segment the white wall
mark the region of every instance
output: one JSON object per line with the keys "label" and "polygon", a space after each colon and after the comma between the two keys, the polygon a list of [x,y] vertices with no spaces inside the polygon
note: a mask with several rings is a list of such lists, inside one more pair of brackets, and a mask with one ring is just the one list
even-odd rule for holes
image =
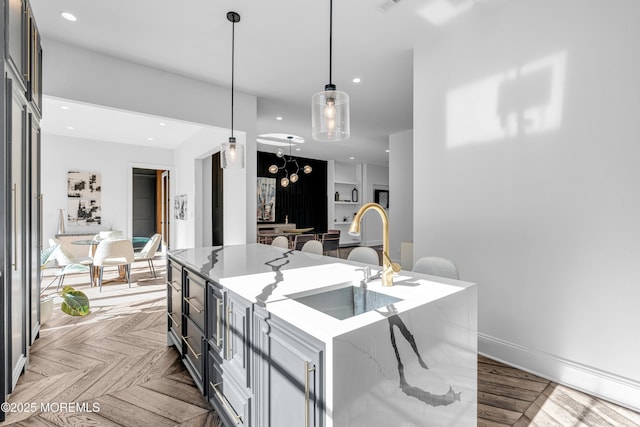
{"label": "white wall", "polygon": [[128,190],[131,184],[131,164],[144,164],[150,167],[155,165],[157,169],[167,169],[173,165],[173,154],[172,150],[146,148],[139,146],[73,138],[42,134],[42,178],[41,182],[43,198],[43,234],[45,242],[56,234],[58,222],[58,209],[64,209],[65,219],[67,214],[67,172],[74,171],[97,172],[101,174],[102,184],[101,202],[102,206],[102,224],[98,226],[74,226],[65,221],[67,232],[83,232],[92,233],[99,230],[122,230],[125,236],[130,236],[128,213],[131,203],[131,194]]}
{"label": "white wall", "polygon": [[640,410],[640,318],[638,314],[640,263],[640,167],[640,120],[640,50],[634,40],[640,40],[640,1],[518,0],[490,14],[477,13],[475,21],[463,21],[464,27],[451,27],[447,36],[414,52],[414,258],[435,254],[451,258],[459,265],[461,279],[479,283],[479,348],[484,353]]}
{"label": "white wall", "polygon": [[390,222],[390,255],[393,260],[400,261],[400,242],[413,240],[413,134],[412,129],[390,135],[389,140],[389,178],[390,202],[389,212]]}
{"label": "white wall", "polygon": [[[211,183],[209,179],[207,188],[203,178],[203,163],[207,157],[219,150],[219,143],[227,141],[229,135],[227,129],[208,129],[197,133],[178,147],[175,151],[176,178],[175,185],[172,184],[175,194],[187,194],[188,212],[186,220],[174,220],[172,249],[202,246],[204,242],[203,237],[204,227],[201,215],[203,211],[203,191],[211,191]],[[246,218],[246,169],[225,169],[223,173],[224,232],[223,237],[225,245],[242,244],[247,241]],[[235,133],[238,144],[245,145],[245,135],[240,132]],[[255,223],[250,233],[255,235]]]}
{"label": "white wall", "polygon": [[[45,38],[43,42],[44,56],[43,91],[47,95],[131,111],[188,121],[226,129],[230,124],[230,89],[213,85],[131,62],[125,61]],[[234,102],[234,125],[239,134],[243,133],[242,144],[245,144],[246,168],[242,171],[243,177],[235,180],[225,179],[225,228],[237,226],[236,222],[242,221],[243,231],[233,230],[225,244],[243,243],[255,241],[255,218],[245,212],[255,212],[256,142],[257,97],[236,91]],[[201,184],[203,180],[194,181],[191,176],[194,171],[202,169],[200,162],[205,154],[218,151],[221,143],[227,142],[231,132],[227,130],[207,142],[203,134],[192,139],[194,147],[186,150],[195,157],[186,160],[183,153],[176,153],[176,165],[179,169],[186,165],[189,169],[185,171],[177,170],[172,179],[172,197],[176,194],[195,193],[195,183]],[[202,239],[203,222],[211,219],[201,217],[201,197],[196,201],[189,197],[193,207],[200,210],[190,210],[190,215],[197,212],[193,220],[172,228],[172,248],[178,242],[195,244]],[[179,182],[183,177],[190,177],[186,182]],[[241,216],[237,215],[239,208],[245,213]],[[238,175],[239,171],[233,171],[230,175]],[[245,186],[239,189],[238,182]]]}
{"label": "white wall", "polygon": [[[389,168],[385,166],[369,164],[363,164],[363,192],[360,196],[363,203],[374,202],[374,189],[378,189],[389,190]],[[380,216],[375,212],[369,212],[362,218],[362,236],[363,240],[362,245],[370,246],[377,245],[381,245],[383,242],[382,222]],[[387,215],[389,214],[387,209]]]}

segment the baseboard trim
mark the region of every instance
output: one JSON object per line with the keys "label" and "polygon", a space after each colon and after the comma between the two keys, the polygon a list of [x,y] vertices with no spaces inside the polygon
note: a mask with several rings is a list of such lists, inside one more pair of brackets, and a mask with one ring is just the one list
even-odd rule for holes
{"label": "baseboard trim", "polygon": [[568,386],[612,402],[635,411],[640,411],[640,382],[560,357],[483,334],[478,332],[478,353],[482,355],[499,361],[563,385]]}

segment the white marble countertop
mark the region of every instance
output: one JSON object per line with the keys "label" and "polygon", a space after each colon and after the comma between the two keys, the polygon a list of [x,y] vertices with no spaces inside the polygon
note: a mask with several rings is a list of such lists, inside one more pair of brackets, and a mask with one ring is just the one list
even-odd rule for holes
{"label": "white marble countertop", "polygon": [[[466,282],[403,271],[394,275],[394,287],[383,287],[379,279],[366,283],[367,289],[402,300],[391,305],[340,320],[290,298],[323,290],[347,286],[361,286],[364,264],[331,257],[322,256],[284,249],[261,244],[244,245],[171,250],[170,256],[249,301],[265,306],[268,311],[309,334],[325,342],[343,334],[385,319],[390,314],[401,313],[461,291],[474,284]],[[380,267],[372,266],[374,275]]]}

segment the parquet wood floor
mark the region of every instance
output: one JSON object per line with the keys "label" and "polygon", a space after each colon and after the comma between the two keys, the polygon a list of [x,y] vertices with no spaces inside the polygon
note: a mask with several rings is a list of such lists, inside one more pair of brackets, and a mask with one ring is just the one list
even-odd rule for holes
{"label": "parquet wood floor", "polygon": [[[122,282],[105,283],[101,294],[96,288],[90,288],[86,275],[68,276],[65,282],[86,293],[91,301],[92,313],[85,317],[72,317],[60,312],[58,299],[52,319],[43,326],[40,337],[33,346],[28,367],[9,399],[9,403],[18,404],[35,403],[38,410],[34,412],[11,412],[0,426],[192,426],[221,426],[219,420],[190,378],[173,347],[166,347],[166,309],[165,260],[159,257],[154,261],[159,278],[153,279],[144,263],[135,263],[132,270],[132,289]],[[478,427],[517,426],[563,427],[586,426],[640,426],[640,414],[489,359],[478,356]],[[55,405],[64,403],[98,405],[100,411],[86,412],[59,410]],[[105,279],[116,278],[117,272],[106,271]],[[41,404],[50,404],[49,410],[39,411]],[[52,279],[45,274],[45,283]]]}

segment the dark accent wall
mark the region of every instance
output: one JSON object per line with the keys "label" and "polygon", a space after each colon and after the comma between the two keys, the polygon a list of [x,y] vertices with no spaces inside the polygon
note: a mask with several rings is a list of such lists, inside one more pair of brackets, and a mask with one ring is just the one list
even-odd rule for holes
{"label": "dark accent wall", "polygon": [[325,232],[327,228],[327,161],[311,159],[295,156],[301,169],[308,164],[314,169],[308,176],[300,170],[300,179],[295,183],[290,183],[288,187],[284,188],[280,186],[280,179],[285,175],[281,170],[276,176],[267,171],[271,164],[282,165],[283,161],[274,154],[259,151],[257,157],[257,177],[276,178],[276,200],[275,223],[284,223],[287,214],[289,223],[295,223],[297,228],[313,227],[315,232]]}

